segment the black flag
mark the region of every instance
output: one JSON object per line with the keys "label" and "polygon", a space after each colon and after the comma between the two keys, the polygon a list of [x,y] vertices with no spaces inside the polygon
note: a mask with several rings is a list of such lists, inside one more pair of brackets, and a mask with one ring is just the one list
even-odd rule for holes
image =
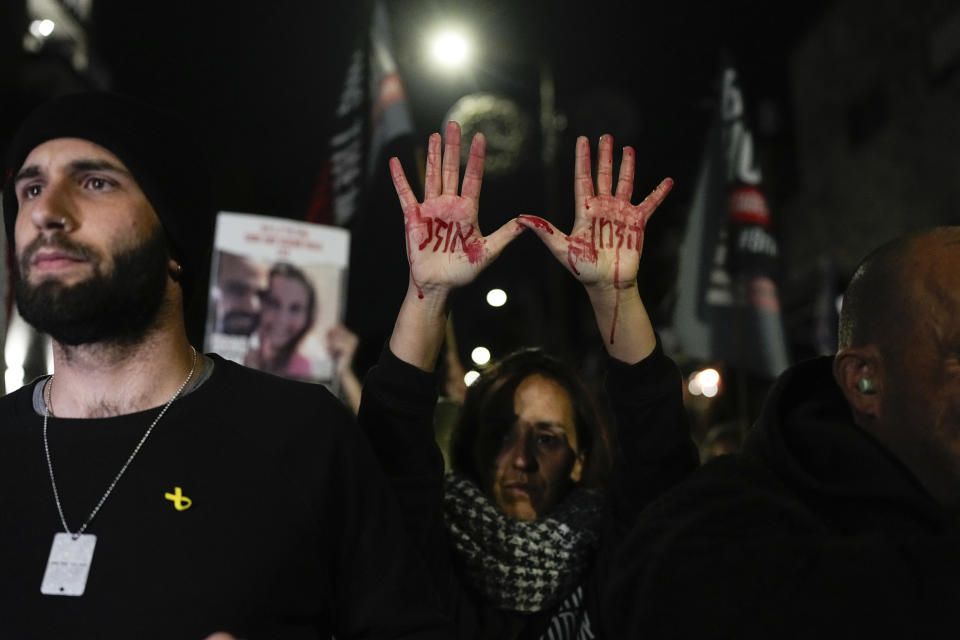
{"label": "black flag", "polygon": [[778,246],[772,233],[769,206],[761,188],[762,176],[755,159],[752,133],[746,124],[744,100],[734,67],[728,65],[722,72],[720,101],[714,124],[710,129],[681,252],[673,327],[680,350],[687,357],[703,361],[719,360],[763,377],[774,378],[788,366],[789,361],[774,275],[778,256]]}

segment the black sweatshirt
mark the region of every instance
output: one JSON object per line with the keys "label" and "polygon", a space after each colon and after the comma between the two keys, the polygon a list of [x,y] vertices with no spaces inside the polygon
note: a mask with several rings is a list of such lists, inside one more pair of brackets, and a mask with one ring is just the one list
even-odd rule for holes
{"label": "black sweatshirt", "polygon": [[830,357],[803,362],[787,371],[773,388],[759,420],[745,442],[743,454],[716,458],[649,507],[611,563],[618,569],[603,594],[603,613],[617,637],[678,638],[856,638],[956,637],[956,616],[960,610],[960,534],[954,516],[940,507],[905,466],[869,434],[855,425],[844,397],[832,378]]}
{"label": "black sweatshirt", "polygon": [[[61,531],[43,448],[42,421],[32,407],[33,384],[0,399],[0,638],[117,638],[199,640],[220,629],[245,639],[370,638],[418,638],[449,637],[420,558],[407,543],[395,499],[351,414],[321,386],[279,379],[212,356],[215,366],[208,381],[170,406],[87,530],[98,537],[84,596],[42,596],[40,586],[54,534]],[[50,451],[67,525],[76,532],[160,410],[102,419],[49,419]],[[167,496],[177,489],[193,503],[179,511]]]}

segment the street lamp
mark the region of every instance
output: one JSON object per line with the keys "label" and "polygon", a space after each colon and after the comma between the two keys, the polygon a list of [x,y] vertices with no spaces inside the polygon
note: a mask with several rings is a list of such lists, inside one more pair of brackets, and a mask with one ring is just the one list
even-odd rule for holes
{"label": "street lamp", "polygon": [[429,40],[429,46],[430,56],[439,67],[450,71],[463,69],[469,62],[472,47],[469,38],[462,30],[452,27],[445,27],[436,31]]}

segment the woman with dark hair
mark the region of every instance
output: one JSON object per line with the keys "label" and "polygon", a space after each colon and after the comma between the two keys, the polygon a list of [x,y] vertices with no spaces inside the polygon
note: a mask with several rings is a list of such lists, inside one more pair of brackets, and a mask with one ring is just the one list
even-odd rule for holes
{"label": "woman with dark hair", "polygon": [[[696,450],[687,431],[679,370],[663,353],[642,303],[636,281],[646,221],[670,190],[669,178],[639,205],[632,205],[634,150],[625,148],[616,192],[612,184],[612,137],[600,139],[596,190],[591,176],[589,143],[584,137],[577,140],[575,172],[576,219],[569,236],[541,218],[521,215],[485,237],[480,232],[477,213],[485,150],[483,135],[474,136],[459,195],[460,127],[449,122],[443,154],[439,134],[431,136],[428,147],[423,203],[416,200],[397,159],[391,159],[391,172],[404,213],[410,283],[387,348],[366,378],[359,417],[404,509],[406,524],[431,570],[445,608],[464,638],[546,638],[554,640],[604,637],[596,599],[607,572],[606,554],[649,501],[697,466]],[[529,227],[585,287],[608,352],[605,385],[618,428],[614,435],[601,425],[591,397],[569,367],[535,349],[516,352],[489,369],[468,389],[452,445],[452,473],[444,475],[442,456],[434,441],[431,419],[436,397],[435,365],[444,337],[450,291],[473,280],[510,241]]]}
{"label": "woman with dark hair", "polygon": [[302,340],[311,329],[315,319],[316,296],[313,284],[299,268],[287,263],[276,263],[269,272],[267,288],[262,292],[262,306],[259,324],[255,336],[255,342],[245,358],[245,364],[261,370],[292,378],[308,378],[311,372],[309,360],[297,351]]}
{"label": "woman with dark hair", "polygon": [[[451,444],[451,465],[457,473],[480,487],[490,485],[487,470],[515,421],[515,395],[544,385],[557,388],[559,404],[569,400],[573,430],[566,439],[577,442],[576,450],[581,453],[578,486],[594,488],[601,485],[609,466],[609,444],[606,426],[602,424],[591,395],[577,375],[568,365],[537,348],[525,348],[512,353],[488,368],[468,389]],[[540,433],[540,445],[554,444],[548,434]],[[528,519],[519,514],[513,514],[519,519]]]}

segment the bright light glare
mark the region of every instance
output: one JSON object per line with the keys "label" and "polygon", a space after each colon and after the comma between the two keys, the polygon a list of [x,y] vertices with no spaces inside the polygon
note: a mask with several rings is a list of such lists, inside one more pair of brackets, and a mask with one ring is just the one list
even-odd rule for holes
{"label": "bright light glare", "polygon": [[4,354],[7,365],[4,375],[5,390],[9,393],[20,388],[24,382],[24,364],[29,342],[29,332],[19,315],[14,314],[8,329]]}
{"label": "bright light glare", "polygon": [[718,371],[712,368],[708,368],[701,371],[696,372],[690,376],[688,383],[688,390],[693,395],[702,395],[710,399],[719,393],[720,375]]}
{"label": "bright light glare", "polygon": [[31,34],[37,37],[46,37],[52,34],[55,28],[55,24],[52,20],[46,19],[41,20],[33,20],[29,26],[29,30]]}
{"label": "bright light glare", "polygon": [[431,53],[435,61],[440,65],[449,69],[464,67],[470,52],[470,47],[466,38],[462,33],[448,29],[434,36],[431,46]]}
{"label": "bright light glare", "polygon": [[472,350],[471,355],[471,359],[478,365],[485,365],[490,361],[491,355],[489,350],[481,345]]}
{"label": "bright light glare", "polygon": [[10,391],[18,389],[23,385],[25,372],[21,366],[11,366],[6,369],[4,381],[5,383],[5,388]]}
{"label": "bright light glare", "polygon": [[471,386],[479,377],[480,373],[474,370],[469,370],[464,376],[464,382],[467,386]]}
{"label": "bright light glare", "polygon": [[699,372],[698,377],[699,375],[701,386],[714,386],[718,385],[720,378],[719,372],[712,368],[708,368]]}
{"label": "bright light glare", "polygon": [[501,307],[507,302],[507,293],[501,289],[491,289],[486,296],[486,300],[489,305],[493,307]]}

